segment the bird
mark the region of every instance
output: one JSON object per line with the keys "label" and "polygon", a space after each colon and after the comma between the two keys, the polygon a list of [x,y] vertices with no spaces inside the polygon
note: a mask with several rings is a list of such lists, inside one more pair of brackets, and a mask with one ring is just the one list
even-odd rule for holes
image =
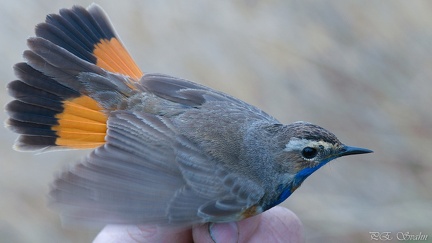
{"label": "bird", "polygon": [[68,222],[85,222],[99,224],[130,224],[191,227],[196,224],[234,222],[259,214],[283,202],[314,172],[330,161],[343,156],[370,153],[369,149],[345,145],[332,133],[317,125],[302,121],[284,124],[258,108],[227,94],[188,80],[157,73],[144,73],[137,65],[119,38],[107,15],[100,6],[93,4],[86,8],[79,6],[61,9],[58,14],[47,14],[46,21],[35,26],[35,35],[27,40],[28,49],[23,52],[24,61],[13,65],[17,79],[8,84],[7,89],[13,100],[6,105],[7,119],[6,126],[19,135],[13,147],[19,151],[43,152],[60,150],[91,149],[88,155],[66,168],[56,176],[49,189],[49,205],[60,212],[62,219]]}

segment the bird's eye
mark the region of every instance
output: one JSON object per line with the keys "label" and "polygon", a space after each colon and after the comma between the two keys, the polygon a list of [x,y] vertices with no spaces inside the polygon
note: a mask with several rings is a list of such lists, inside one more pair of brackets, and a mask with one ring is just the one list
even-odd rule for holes
{"label": "bird's eye", "polygon": [[317,149],[309,147],[305,147],[301,152],[302,156],[307,159],[311,159],[315,157],[318,153]]}

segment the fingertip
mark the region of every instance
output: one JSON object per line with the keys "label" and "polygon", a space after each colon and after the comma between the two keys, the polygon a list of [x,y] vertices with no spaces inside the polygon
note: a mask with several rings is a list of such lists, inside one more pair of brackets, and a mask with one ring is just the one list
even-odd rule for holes
{"label": "fingertip", "polygon": [[262,219],[260,228],[263,228],[262,224],[269,229],[266,230],[271,230],[273,235],[279,239],[283,239],[285,240],[280,242],[304,242],[304,236],[303,225],[301,221],[297,215],[286,207],[276,206],[266,212],[262,214]]}
{"label": "fingertip", "polygon": [[239,235],[239,231],[238,227],[237,222],[231,222],[227,223],[209,223],[193,227],[193,238],[194,242],[212,243],[216,242],[217,243],[221,243],[238,242]]}
{"label": "fingertip", "polygon": [[290,218],[297,220],[300,220],[294,212],[287,208],[282,206],[276,206],[266,211],[269,214],[273,215],[277,215],[285,217]]}
{"label": "fingertip", "polygon": [[228,223],[211,223],[209,226],[209,234],[212,240],[217,243],[222,242],[228,242],[226,243],[233,242],[238,242],[239,234],[239,232],[237,222],[232,222]]}

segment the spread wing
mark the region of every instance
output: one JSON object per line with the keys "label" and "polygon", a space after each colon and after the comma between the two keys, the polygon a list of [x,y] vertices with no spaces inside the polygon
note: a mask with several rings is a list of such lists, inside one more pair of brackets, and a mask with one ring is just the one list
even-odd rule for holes
{"label": "spread wing", "polygon": [[251,181],[229,173],[187,138],[177,133],[169,118],[140,112],[114,111],[109,118],[106,144],[96,149],[78,165],[65,171],[55,181],[50,192],[51,204],[60,209],[65,219],[79,222],[86,221],[96,223],[158,224],[162,225],[183,226],[202,222],[234,220],[240,213],[256,203],[263,195],[263,189]]}
{"label": "spread wing", "polygon": [[[23,150],[34,150],[54,148],[97,148],[79,164],[61,174],[55,181],[50,193],[53,205],[57,206],[67,217],[78,220],[97,221],[104,223],[141,223],[181,225],[212,221],[223,221],[235,219],[240,213],[256,203],[263,195],[262,188],[237,175],[228,173],[216,159],[205,153],[203,149],[181,134],[194,129],[193,124],[206,124],[189,118],[193,116],[197,119],[208,119],[208,114],[219,115],[213,109],[212,102],[220,102],[217,107],[222,108],[231,104],[236,110],[228,115],[230,119],[272,119],[267,114],[241,101],[224,94],[191,82],[162,75],[143,75],[122,44],[103,11],[95,4],[86,9],[79,7],[61,10],[59,14],[49,15],[45,22],[36,26],[36,37],[28,39],[29,50],[23,53],[28,62],[16,64],[15,69],[18,79],[9,84],[9,92],[16,99],[8,104],[6,108],[10,116],[7,123],[10,128],[21,135],[16,147]],[[181,128],[173,126],[171,119],[184,119],[189,122]],[[235,142],[231,131],[225,131],[224,135]],[[221,134],[219,127],[215,127],[212,134]],[[233,131],[239,128],[230,126]],[[202,137],[201,131],[196,137]]]}

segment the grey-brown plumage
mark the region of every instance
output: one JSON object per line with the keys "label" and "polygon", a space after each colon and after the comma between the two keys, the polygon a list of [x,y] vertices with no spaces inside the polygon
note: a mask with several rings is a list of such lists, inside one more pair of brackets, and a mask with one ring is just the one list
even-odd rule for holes
{"label": "grey-brown plumage", "polygon": [[[62,122],[67,122],[62,113],[68,108],[65,103],[77,97],[87,96],[96,102],[106,116],[106,133],[104,143],[78,164],[59,175],[51,187],[50,196],[52,206],[58,208],[67,219],[105,223],[150,224],[169,226],[189,226],[199,223],[236,221],[262,212],[285,200],[310,174],[331,160],[344,155],[366,153],[371,150],[345,146],[333,134],[318,126],[303,121],[284,125],[271,116],[255,107],[221,92],[189,81],[160,74],[147,74],[138,80],[127,75],[105,70],[93,53],[85,51],[92,47],[74,42],[73,33],[89,34],[85,31],[108,29],[104,38],[115,38],[114,32],[100,8],[93,4],[88,11],[78,7],[71,10],[63,10],[64,16],[51,16],[50,21],[63,24],[49,25],[39,25],[39,37],[28,39],[29,50],[25,52],[26,63],[17,65],[20,80],[9,84],[11,95],[18,100],[7,108],[11,117],[9,127],[29,138],[29,144],[21,138],[20,146],[32,149],[38,149],[61,145],[62,131]],[[30,95],[32,107],[43,107],[43,113],[29,112],[25,103]],[[52,107],[47,103],[42,102],[46,97],[54,102]],[[43,84],[32,80],[36,77],[45,80]],[[77,18],[86,20],[66,24]],[[98,122],[88,123],[94,127]],[[50,138],[40,140],[37,136]],[[96,42],[101,37],[95,34]],[[76,14],[74,18],[64,17]],[[66,27],[74,30],[63,31]],[[91,42],[90,36],[85,42]]]}

